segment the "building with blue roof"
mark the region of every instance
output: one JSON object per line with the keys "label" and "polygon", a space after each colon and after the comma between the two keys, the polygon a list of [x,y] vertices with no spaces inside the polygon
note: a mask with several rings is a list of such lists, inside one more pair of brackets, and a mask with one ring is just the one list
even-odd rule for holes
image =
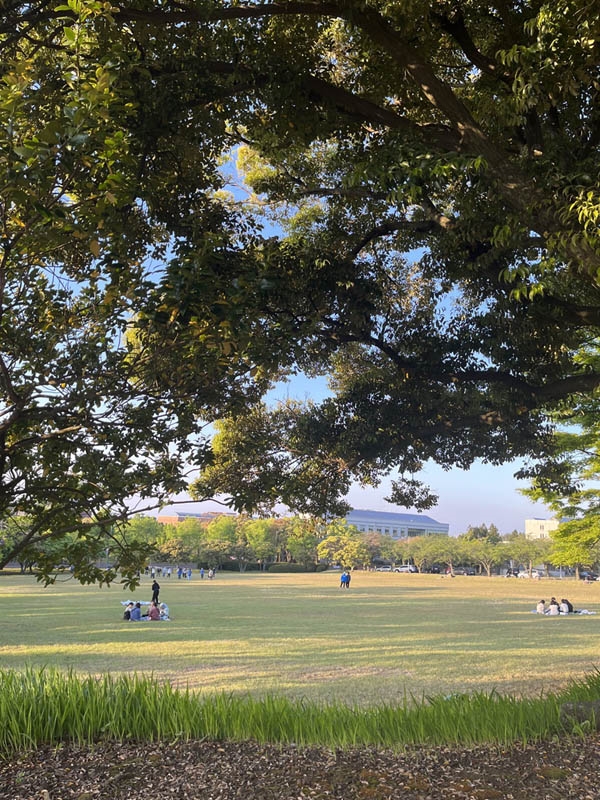
{"label": "building with blue roof", "polygon": [[428,516],[420,514],[385,512],[359,509],[355,509],[347,514],[345,518],[348,523],[353,525],[361,532],[377,532],[391,537],[395,539],[401,539],[429,535],[449,535],[449,523],[440,523]]}

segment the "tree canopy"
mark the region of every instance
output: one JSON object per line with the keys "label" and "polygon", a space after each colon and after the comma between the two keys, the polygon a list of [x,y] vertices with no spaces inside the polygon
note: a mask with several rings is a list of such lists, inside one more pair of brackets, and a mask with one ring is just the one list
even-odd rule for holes
{"label": "tree canopy", "polygon": [[[391,495],[395,502],[425,508],[434,501],[412,477],[429,458],[446,467],[468,467],[477,457],[495,464],[547,448],[550,409],[575,395],[593,396],[600,382],[600,366],[578,356],[597,337],[600,305],[598,49],[600,8],[582,0],[489,3],[406,0],[346,0],[262,2],[45,0],[9,0],[1,5],[0,148],[4,174],[0,198],[0,409],[1,519],[28,513],[27,533],[0,556],[0,564],[43,537],[80,543],[90,538],[89,517],[124,550],[122,565],[131,576],[138,557],[129,561],[115,525],[129,513],[128,497],[164,498],[184,487],[187,465],[212,468],[199,482],[200,495],[231,489],[237,509],[255,508],[263,487],[222,469],[219,452],[210,452],[203,424],[229,418],[244,448],[260,397],[271,384],[296,372],[331,375],[332,397],[307,409],[279,408],[256,453],[256,470],[271,480],[274,452],[302,465],[302,492],[323,486],[323,472],[335,475],[330,492],[314,490],[314,510],[325,513],[351,479],[375,484],[393,468],[402,475]],[[63,554],[92,579],[82,547]]]}

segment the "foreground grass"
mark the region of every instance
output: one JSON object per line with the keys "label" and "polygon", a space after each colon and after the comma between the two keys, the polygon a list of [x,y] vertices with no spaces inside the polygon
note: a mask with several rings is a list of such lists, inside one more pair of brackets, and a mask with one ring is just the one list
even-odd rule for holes
{"label": "foreground grass", "polygon": [[125,677],[80,678],[54,670],[29,671],[0,673],[0,756],[49,744],[68,742],[85,745],[101,740],[134,741],[172,741],[184,739],[249,740],[266,743],[327,746],[331,748],[370,746],[396,749],[415,744],[435,745],[489,743],[507,745],[518,741],[525,743],[564,733],[584,732],[595,720],[575,726],[561,719],[560,705],[567,700],[591,700],[600,697],[600,674],[596,673],[563,694],[524,700],[493,694],[460,695],[448,698],[431,698],[426,702],[363,709],[339,704],[319,704],[291,701],[281,697],[269,697],[258,700],[224,695],[202,698],[187,690],[178,690],[149,678],[135,676]]}
{"label": "foreground grass", "polygon": [[[327,573],[308,575],[248,575],[222,574],[214,581],[161,579],[161,595],[171,607],[173,623],[122,623],[120,601],[131,596],[118,588],[83,587],[71,581],[43,589],[32,577],[0,576],[0,601],[3,609],[0,669],[20,671],[50,667],[84,676],[144,674],[206,697],[224,693],[261,699],[276,695],[295,701],[338,703],[348,707],[401,706],[415,698],[460,694],[508,695],[536,698],[542,694],[559,693],[572,679],[581,680],[599,664],[600,615],[542,618],[530,612],[540,597],[568,596],[578,608],[600,609],[600,585],[571,581],[533,581],[462,577],[443,579],[438,576],[355,573],[349,592],[338,589],[339,575]],[[134,597],[149,600],[149,578]]]}

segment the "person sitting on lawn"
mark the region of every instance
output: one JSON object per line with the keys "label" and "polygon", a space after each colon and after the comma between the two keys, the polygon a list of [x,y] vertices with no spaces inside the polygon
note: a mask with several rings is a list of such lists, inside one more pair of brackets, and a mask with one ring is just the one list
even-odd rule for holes
{"label": "person sitting on lawn", "polygon": [[545,600],[543,599],[538,602],[536,609],[537,614],[544,614],[546,613],[546,609]]}
{"label": "person sitting on lawn", "polygon": [[555,597],[552,597],[550,601],[549,606],[547,612],[548,615],[559,615],[560,613],[559,604]]}
{"label": "person sitting on lawn", "polygon": [[133,608],[130,613],[130,621],[141,621],[141,606],[140,602],[136,602]]}
{"label": "person sitting on lawn", "polygon": [[559,607],[560,614],[565,615],[570,613],[574,613],[574,609],[573,606],[568,599],[562,598]]}
{"label": "person sitting on lawn", "polygon": [[156,601],[153,601],[150,606],[148,612],[148,621],[160,621],[160,612],[158,604]]}
{"label": "person sitting on lawn", "polygon": [[159,606],[161,620],[170,620],[170,617],[169,608],[167,604],[163,602],[161,602]]}

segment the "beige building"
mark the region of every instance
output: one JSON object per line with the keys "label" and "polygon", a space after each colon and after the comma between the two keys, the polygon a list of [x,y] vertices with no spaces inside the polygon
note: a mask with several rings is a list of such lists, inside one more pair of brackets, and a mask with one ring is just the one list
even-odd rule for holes
{"label": "beige building", "polygon": [[549,539],[551,532],[557,529],[561,521],[557,519],[544,519],[534,518],[534,519],[525,519],[525,535],[527,539]]}

